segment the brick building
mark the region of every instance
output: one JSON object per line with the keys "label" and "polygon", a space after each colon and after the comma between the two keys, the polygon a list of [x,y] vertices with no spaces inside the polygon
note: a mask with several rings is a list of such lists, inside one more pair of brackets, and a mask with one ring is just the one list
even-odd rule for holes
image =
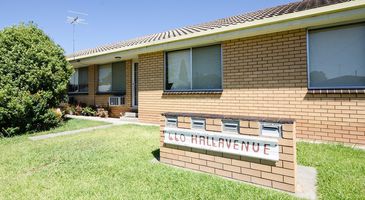
{"label": "brick building", "polygon": [[125,112],[138,112],[138,119],[143,122],[160,123],[162,112],[181,112],[251,116],[258,117],[293,118],[296,122],[296,136],[305,139],[329,141],[365,145],[365,1],[331,0],[326,1],[312,0],[301,1],[192,26],[185,27],[101,47],[80,51],[68,56],[68,59],[77,71],[71,80],[70,97],[80,102],[92,105],[110,105],[112,116],[118,117]]}

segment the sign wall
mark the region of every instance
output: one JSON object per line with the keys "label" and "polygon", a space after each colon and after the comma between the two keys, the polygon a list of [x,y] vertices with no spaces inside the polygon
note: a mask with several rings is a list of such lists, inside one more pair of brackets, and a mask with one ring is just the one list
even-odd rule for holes
{"label": "sign wall", "polygon": [[164,130],[164,143],[196,148],[239,155],[263,159],[275,161],[279,161],[279,150],[278,139],[254,136],[247,136],[235,134],[222,133],[199,130],[185,129],[165,127]]}

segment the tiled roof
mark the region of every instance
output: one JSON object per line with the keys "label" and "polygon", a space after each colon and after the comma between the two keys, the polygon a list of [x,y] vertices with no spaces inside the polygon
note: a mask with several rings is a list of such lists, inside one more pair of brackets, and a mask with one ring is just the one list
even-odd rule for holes
{"label": "tiled roof", "polygon": [[112,50],[114,50],[125,47],[132,47],[136,45],[146,44],[157,41],[161,41],[172,38],[183,36],[200,32],[204,33],[206,31],[217,29],[234,25],[272,17],[277,16],[308,10],[320,7],[346,2],[353,1],[351,0],[302,0],[304,1],[295,2],[270,8],[260,10],[252,12],[246,13],[209,22],[175,29],[163,32],[132,39],[118,42],[89,49],[78,51],[73,54],[66,56],[69,58],[83,56],[87,56]]}

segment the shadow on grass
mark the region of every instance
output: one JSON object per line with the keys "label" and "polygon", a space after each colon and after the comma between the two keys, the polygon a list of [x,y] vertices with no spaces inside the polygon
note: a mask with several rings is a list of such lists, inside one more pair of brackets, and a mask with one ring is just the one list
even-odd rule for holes
{"label": "shadow on grass", "polygon": [[68,121],[72,119],[71,118],[63,117],[62,120],[63,124],[64,123]]}
{"label": "shadow on grass", "polygon": [[154,158],[159,161],[160,161],[160,149],[155,149],[155,150],[150,153],[154,156]]}

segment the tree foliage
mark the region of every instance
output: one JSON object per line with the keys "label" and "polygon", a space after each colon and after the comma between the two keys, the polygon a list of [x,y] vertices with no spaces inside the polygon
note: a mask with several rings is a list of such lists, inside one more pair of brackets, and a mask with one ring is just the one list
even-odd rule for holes
{"label": "tree foliage", "polygon": [[6,28],[0,31],[0,135],[7,136],[46,129],[59,124],[59,117],[50,109],[58,106],[60,102],[65,96],[67,89],[68,80],[72,73],[72,68],[64,56],[64,51],[60,46],[55,44],[48,36],[33,23],[22,24]]}

